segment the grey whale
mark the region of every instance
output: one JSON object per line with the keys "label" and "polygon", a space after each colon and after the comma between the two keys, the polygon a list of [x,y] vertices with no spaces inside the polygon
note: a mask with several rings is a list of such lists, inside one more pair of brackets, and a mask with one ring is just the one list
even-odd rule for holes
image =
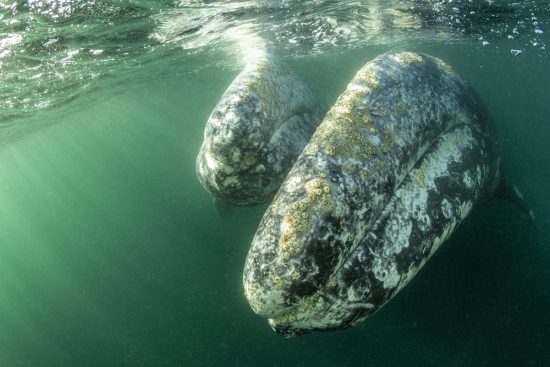
{"label": "grey whale", "polygon": [[358,323],[379,309],[409,282],[435,251],[456,229],[476,204],[493,195],[501,177],[499,151],[495,126],[475,91],[444,62],[431,56],[409,52],[390,52],[377,57],[362,68],[326,115],[286,178],[261,220],[245,262],[243,280],[246,298],[254,311],[267,319],[274,330],[284,336],[300,335],[312,331],[343,329]]}
{"label": "grey whale", "polygon": [[272,199],[292,165],[306,145],[322,117],[322,110],[316,98],[306,85],[283,64],[269,57],[262,57],[249,63],[227,89],[214,109],[206,125],[203,142],[196,161],[196,173],[203,187],[214,196],[230,204],[242,206],[264,203]]}

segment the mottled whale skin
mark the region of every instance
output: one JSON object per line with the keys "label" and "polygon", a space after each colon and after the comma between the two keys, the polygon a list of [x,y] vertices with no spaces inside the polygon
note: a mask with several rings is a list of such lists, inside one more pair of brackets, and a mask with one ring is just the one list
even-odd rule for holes
{"label": "mottled whale skin", "polygon": [[310,139],[322,117],[321,108],[317,100],[307,86],[283,64],[266,55],[251,61],[229,86],[213,111],[205,127],[204,140],[196,161],[196,170],[199,180],[205,189],[216,197],[235,205],[252,205],[267,202],[272,198],[295,161]]}
{"label": "mottled whale skin", "polygon": [[243,280],[246,298],[255,312],[268,319],[275,331],[288,337],[312,331],[342,329],[357,323],[379,309],[403,287],[456,228],[476,203],[491,195],[499,180],[499,157],[495,128],[477,94],[447,65],[440,60],[426,55],[408,52],[391,52],[376,58],[361,69],[329,111],[291,170],[262,219],[246,259]]}

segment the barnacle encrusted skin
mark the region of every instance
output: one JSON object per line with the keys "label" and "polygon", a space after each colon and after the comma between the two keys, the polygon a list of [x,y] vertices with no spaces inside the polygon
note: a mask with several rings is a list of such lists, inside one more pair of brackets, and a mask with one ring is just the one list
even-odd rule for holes
{"label": "barnacle encrusted skin", "polygon": [[[277,333],[288,336],[298,335],[315,330],[327,330],[352,326],[379,309],[413,278],[417,272],[459,225],[479,199],[489,195],[494,186],[496,171],[495,157],[497,153],[494,146],[486,150],[483,145],[491,147],[490,138],[475,126],[459,125],[442,135],[406,177],[376,221],[346,260],[313,295],[288,312],[268,320]],[[421,175],[423,180],[420,184],[416,178]]]}
{"label": "barnacle encrusted skin", "polygon": [[199,180],[205,189],[217,197],[236,205],[251,205],[265,202],[271,199],[294,162],[306,145],[322,116],[321,107],[311,91],[286,66],[270,57],[252,61],[235,79],[222,96],[206,124],[203,143],[197,158],[196,169]]}
{"label": "barnacle encrusted skin", "polygon": [[[287,177],[261,221],[247,258],[243,278],[246,296],[254,311],[270,320],[271,325],[281,334],[290,335],[316,330],[347,327],[380,308],[429,256],[423,246],[434,248],[448,236],[482,194],[492,190],[497,176],[496,142],[493,129],[476,94],[442,62],[430,56],[406,52],[385,54],[366,64],[357,74],[327,114]],[[372,252],[387,248],[395,239],[391,231],[378,233],[390,227],[403,236],[398,240],[421,252],[398,261],[395,256],[378,256],[375,264]],[[452,168],[456,175],[473,174],[476,163],[482,172],[467,191],[443,180]],[[433,200],[441,199],[448,189],[455,202],[448,206],[450,215],[446,217],[427,209]],[[426,211],[422,232],[407,231],[422,210]],[[453,157],[445,151],[454,144]],[[271,281],[273,273],[278,276],[276,284]]]}

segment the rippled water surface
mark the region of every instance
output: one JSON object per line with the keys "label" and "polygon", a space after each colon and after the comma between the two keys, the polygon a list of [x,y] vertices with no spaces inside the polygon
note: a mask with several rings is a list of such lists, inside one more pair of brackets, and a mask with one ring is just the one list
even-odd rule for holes
{"label": "rippled water surface", "polygon": [[[103,1],[0,1],[0,366],[11,366],[348,366],[546,366],[550,357],[550,249],[549,149],[550,83],[549,1],[298,1]],[[195,177],[194,160],[201,144],[204,125],[221,94],[247,61],[262,53],[274,54],[302,76],[328,108],[360,67],[382,52],[398,49],[424,52],[443,58],[478,91],[498,125],[504,168],[532,206],[538,219],[532,224],[511,205],[495,200],[478,207],[408,287],[371,319],[349,330],[284,340],[271,331],[266,322],[252,313],[243,295],[241,281],[243,262],[264,207],[235,210],[221,217]]]}

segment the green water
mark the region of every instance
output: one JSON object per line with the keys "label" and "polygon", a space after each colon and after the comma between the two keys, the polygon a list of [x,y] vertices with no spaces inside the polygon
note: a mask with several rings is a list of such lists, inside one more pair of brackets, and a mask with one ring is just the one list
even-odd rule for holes
{"label": "green water", "polygon": [[77,85],[78,97],[48,108],[33,108],[14,121],[10,111],[8,133],[15,126],[28,127],[0,147],[0,367],[124,366],[546,366],[550,361],[550,190],[550,145],[550,76],[548,55],[533,52],[511,57],[505,40],[495,40],[488,48],[468,43],[442,43],[435,39],[328,50],[319,54],[284,55],[284,60],[305,79],[327,107],[331,105],[360,66],[382,52],[397,48],[426,52],[444,59],[477,89],[498,125],[504,166],[510,178],[520,187],[538,217],[533,224],[509,204],[495,200],[478,207],[411,283],[382,310],[358,326],[345,331],[282,339],[251,311],[244,296],[241,281],[243,262],[264,207],[233,210],[230,216],[217,215],[210,196],[201,188],[194,174],[194,161],[201,143],[204,124],[223,91],[238,72],[241,63],[222,48],[196,54],[174,48],[163,50],[157,61],[149,54],[119,76],[104,72],[82,93]]}

